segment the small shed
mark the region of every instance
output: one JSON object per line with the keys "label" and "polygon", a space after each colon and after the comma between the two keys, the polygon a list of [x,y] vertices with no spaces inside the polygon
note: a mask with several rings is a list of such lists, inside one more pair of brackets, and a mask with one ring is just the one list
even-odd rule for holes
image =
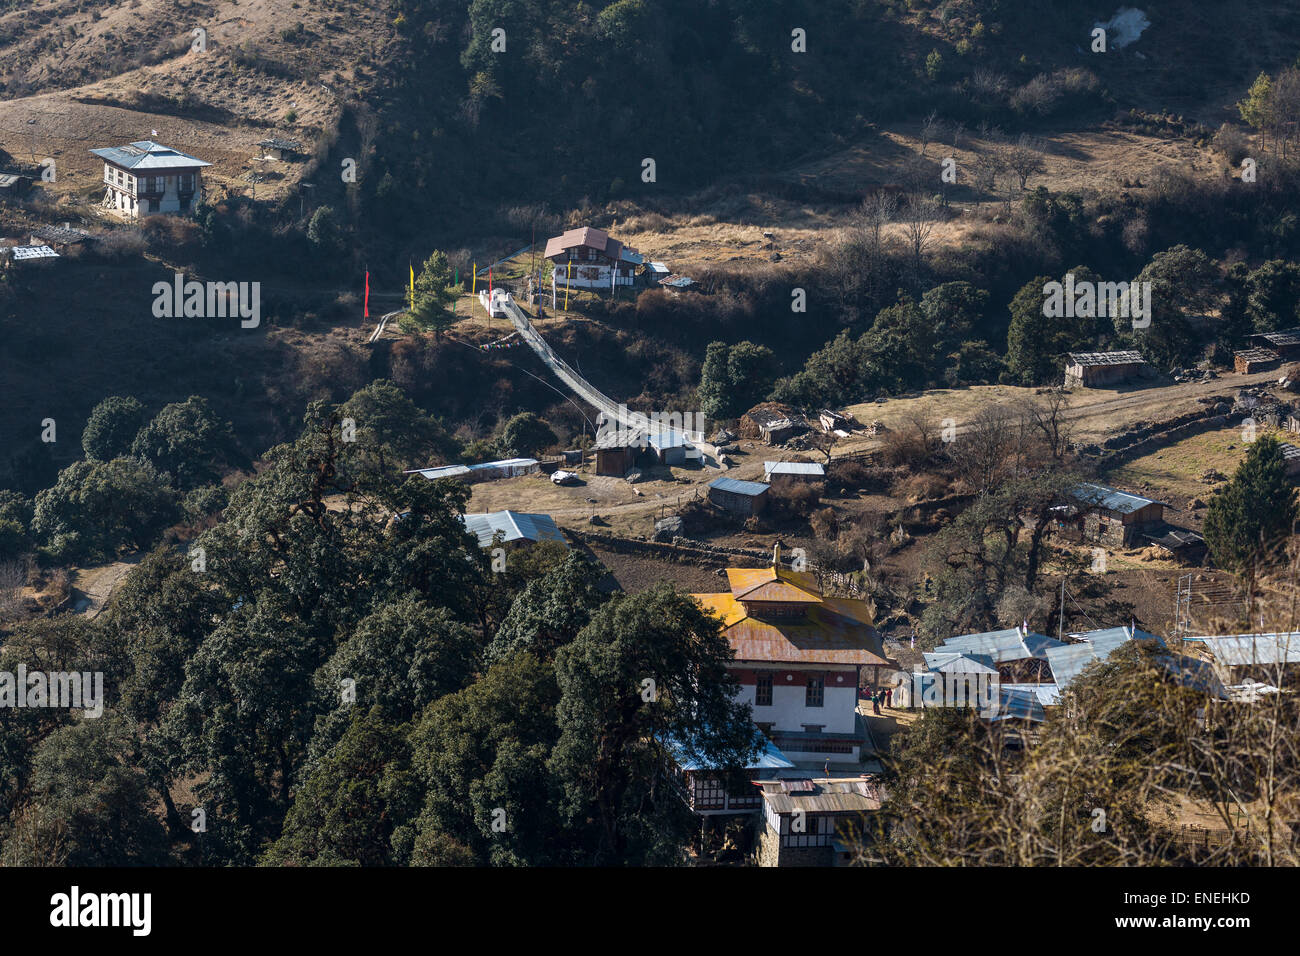
{"label": "small shed", "polygon": [[65,252],[83,246],[88,245],[94,240],[94,236],[85,230],[73,228],[66,223],[62,226],[40,226],[32,231],[30,240],[32,245],[45,244],[58,251]]}
{"label": "small shed", "polygon": [[49,267],[60,255],[47,245],[19,245],[0,250],[0,254],[4,254],[14,267],[26,269]]}
{"label": "small shed", "polygon": [[537,459],[529,458],[512,458],[496,461],[483,463],[469,466],[470,480],[474,481],[493,480],[503,478],[509,478],[538,473],[540,469],[540,463]]}
{"label": "small shed", "polygon": [[606,430],[598,436],[594,445],[596,453],[596,474],[604,476],[623,477],[637,465],[638,460],[649,446],[643,430],[618,426]]}
{"label": "small shed", "polygon": [[1251,336],[1251,344],[1258,348],[1273,352],[1282,360],[1289,360],[1300,357],[1300,327],[1292,329],[1261,333]]}
{"label": "small shed", "polygon": [[1145,535],[1151,544],[1181,563],[1198,566],[1203,562],[1207,552],[1207,547],[1203,537],[1198,533],[1183,529],[1170,528],[1161,533]]}
{"label": "small shed", "polygon": [[1150,367],[1139,351],[1133,350],[1103,352],[1069,353],[1065,371],[1065,385],[1092,387],[1126,382],[1149,373]]}
{"label": "small shed", "polygon": [[770,488],[768,484],[725,477],[714,479],[708,486],[708,494],[710,502],[722,509],[733,513],[747,516],[760,513],[766,505],[766,495]]}
{"label": "small shed", "polygon": [[788,462],[764,461],[765,479],[769,484],[774,484],[780,481],[804,483],[810,484],[823,482],[825,478],[825,469],[822,464],[811,462]]}
{"label": "small shed", "polygon": [[1277,353],[1267,349],[1259,348],[1254,348],[1245,350],[1234,352],[1234,370],[1240,374],[1251,374],[1278,368],[1281,359]]}
{"label": "small shed", "polygon": [[687,449],[691,447],[685,435],[678,431],[671,429],[660,429],[649,433],[646,437],[647,444],[653,449],[657,461],[661,464],[673,466],[685,465],[687,455]]}
{"label": "small shed", "polygon": [[262,158],[287,162],[295,160],[302,151],[302,146],[298,141],[278,138],[269,138],[258,142],[258,146],[262,149]]}

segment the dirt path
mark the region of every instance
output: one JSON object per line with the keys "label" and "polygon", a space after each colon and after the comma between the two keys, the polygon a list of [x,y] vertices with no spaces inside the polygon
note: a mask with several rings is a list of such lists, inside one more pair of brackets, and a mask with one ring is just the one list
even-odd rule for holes
{"label": "dirt path", "polygon": [[138,552],[119,561],[104,565],[76,570],[73,577],[71,601],[74,612],[86,614],[90,618],[97,617],[106,605],[113,591],[131,569],[139,563],[143,556],[143,552]]}

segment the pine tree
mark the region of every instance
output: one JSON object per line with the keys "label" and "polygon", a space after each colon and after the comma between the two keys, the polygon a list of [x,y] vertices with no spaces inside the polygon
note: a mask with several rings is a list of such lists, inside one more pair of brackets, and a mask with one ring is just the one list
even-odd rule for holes
{"label": "pine tree", "polygon": [[1204,536],[1212,558],[1222,568],[1240,571],[1268,558],[1293,529],[1299,515],[1292,485],[1286,474],[1285,461],[1280,443],[1273,436],[1261,436],[1255,442],[1227,486],[1216,493],[1209,503],[1204,526]]}

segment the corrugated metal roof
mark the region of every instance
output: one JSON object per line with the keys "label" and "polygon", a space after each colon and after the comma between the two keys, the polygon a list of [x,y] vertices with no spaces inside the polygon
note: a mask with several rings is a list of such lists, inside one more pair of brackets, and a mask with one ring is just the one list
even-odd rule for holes
{"label": "corrugated metal roof", "polygon": [[1230,666],[1247,666],[1257,664],[1300,663],[1300,632],[1274,632],[1270,633],[1209,636],[1195,639],[1202,641],[1219,663]]}
{"label": "corrugated metal roof", "polygon": [[685,446],[689,444],[688,440],[684,434],[678,431],[670,429],[651,431],[646,437],[646,441],[658,451]]}
{"label": "corrugated metal roof", "polygon": [[407,474],[418,474],[431,480],[448,477],[453,477],[470,474],[470,468],[462,464],[457,464],[425,469],[418,469],[405,472]]}
{"label": "corrugated metal roof", "polygon": [[1234,352],[1234,358],[1240,358],[1249,361],[1259,361],[1266,362],[1279,360],[1280,357],[1275,353],[1269,350],[1260,348],[1253,348]]}
{"label": "corrugated metal roof", "polygon": [[927,669],[932,672],[945,673],[978,673],[997,674],[998,670],[992,657],[985,655],[943,651],[923,652]]}
{"label": "corrugated metal roof", "polygon": [[483,463],[469,466],[469,470],[474,471],[480,471],[501,468],[530,467],[539,464],[538,460],[530,458],[513,458]]}
{"label": "corrugated metal roof", "polygon": [[790,663],[851,664],[888,664],[879,636],[873,628],[870,611],[865,602],[855,599],[822,597],[819,601],[806,603],[804,614],[798,617],[764,620],[749,616],[745,606],[731,592],[693,595],[706,609],[719,617],[738,661]]}
{"label": "corrugated metal roof", "polygon": [[137,141],[126,146],[91,149],[92,153],[112,164],[129,169],[150,170],[160,170],[180,168],[207,167],[212,164],[179,151],[151,141]]}
{"label": "corrugated metal roof", "polygon": [[758,569],[726,568],[726,574],[733,598],[745,601],[795,603],[818,603],[823,599],[813,574],[780,568],[770,567]]}
{"label": "corrugated metal roof", "polygon": [[1276,346],[1288,347],[1289,346],[1300,345],[1300,329],[1290,329],[1266,333],[1259,333],[1254,337],[1262,339]]}
{"label": "corrugated metal roof", "polygon": [[1094,505],[1103,509],[1129,515],[1150,505],[1164,503],[1109,487],[1092,483],[1082,483],[1073,488],[1070,493],[1076,500],[1088,505]]}
{"label": "corrugated metal roof", "polygon": [[59,254],[47,245],[37,245],[35,246],[14,246],[11,250],[12,258],[17,261],[59,258]]}
{"label": "corrugated metal roof", "polygon": [[770,486],[764,483],[742,480],[726,477],[719,477],[710,482],[708,487],[727,492],[748,496],[758,496],[768,491]]}
{"label": "corrugated metal roof", "polygon": [[825,469],[822,464],[810,462],[786,462],[764,461],[765,473],[769,476],[777,474],[825,476]]}
{"label": "corrugated metal roof", "polygon": [[565,543],[563,537],[551,516],[547,514],[514,512],[507,510],[490,513],[463,515],[463,521],[469,531],[477,536],[481,547],[490,547],[499,533],[501,542],[524,540],[536,542],[541,541],[554,541]]}
{"label": "corrugated metal roof", "polygon": [[799,810],[809,813],[858,813],[877,810],[881,807],[881,793],[874,780],[865,777],[859,778],[815,778],[799,785],[799,789],[787,789],[785,781],[758,781],[765,803],[776,814],[787,814]]}
{"label": "corrugated metal roof", "polygon": [[[755,742],[763,747],[758,756],[747,762],[744,769],[787,769],[796,766],[755,726]],[[667,739],[665,743],[678,767],[683,770],[694,771],[724,769],[710,765],[697,751],[691,750],[676,739]]]}
{"label": "corrugated metal roof", "polygon": [[987,655],[998,663],[1031,658],[1046,659],[1046,653],[1049,648],[1065,646],[1060,642],[1045,635],[1033,632],[1023,633],[1018,627],[1003,630],[951,637],[938,646],[936,651]]}

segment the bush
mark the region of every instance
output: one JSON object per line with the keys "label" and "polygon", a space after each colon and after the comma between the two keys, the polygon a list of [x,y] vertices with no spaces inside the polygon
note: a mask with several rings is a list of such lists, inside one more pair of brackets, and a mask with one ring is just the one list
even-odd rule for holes
{"label": "bush", "polygon": [[813,513],[819,503],[824,490],[824,485],[820,483],[815,484],[793,481],[780,481],[772,484],[767,495],[770,512],[774,517],[793,518],[806,518]]}

